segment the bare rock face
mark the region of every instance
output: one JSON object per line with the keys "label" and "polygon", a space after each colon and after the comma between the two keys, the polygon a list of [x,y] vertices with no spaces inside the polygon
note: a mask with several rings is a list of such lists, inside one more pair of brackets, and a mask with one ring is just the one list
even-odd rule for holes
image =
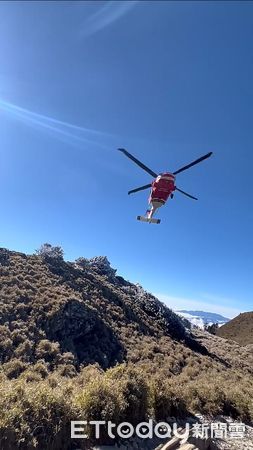
{"label": "bare rock face", "polygon": [[87,307],[84,303],[77,299],[73,299],[69,298],[62,308],[59,309],[48,322],[48,328],[49,334],[63,338],[71,336],[77,338],[81,335],[85,335],[93,330],[96,320],[95,314]]}

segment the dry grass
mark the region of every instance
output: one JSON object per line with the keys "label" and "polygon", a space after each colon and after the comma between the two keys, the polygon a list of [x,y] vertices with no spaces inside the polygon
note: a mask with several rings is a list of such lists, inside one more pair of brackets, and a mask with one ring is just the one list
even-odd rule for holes
{"label": "dry grass", "polygon": [[242,346],[249,345],[253,345],[253,312],[246,312],[242,313],[218,329],[216,333],[219,336],[224,338],[233,340],[237,342]]}

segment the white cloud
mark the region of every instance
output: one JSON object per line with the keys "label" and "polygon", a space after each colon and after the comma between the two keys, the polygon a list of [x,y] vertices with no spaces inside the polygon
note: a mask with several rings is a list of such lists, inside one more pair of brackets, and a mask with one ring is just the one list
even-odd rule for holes
{"label": "white cloud", "polygon": [[102,6],[99,10],[89,17],[87,19],[84,24],[84,28],[82,30],[81,35],[91,35],[101,30],[110,25],[119,19],[134,7],[140,1],[134,0],[132,1],[107,1],[105,5]]}
{"label": "white cloud", "polygon": [[199,310],[221,314],[229,318],[232,318],[240,314],[243,310],[238,309],[229,307],[230,306],[225,306],[218,302],[217,303],[213,302],[208,302],[200,300],[195,300],[187,298],[171,296],[164,294],[158,293],[154,293],[155,296],[169,307],[174,310]]}
{"label": "white cloud", "polygon": [[101,147],[106,147],[98,141],[98,137],[112,136],[108,133],[106,133],[96,130],[75,125],[67,122],[61,121],[52,117],[39,114],[9,102],[5,101],[0,98],[0,111],[2,110],[4,112],[28,125],[45,129],[53,133],[56,137],[61,138],[69,138],[71,141],[76,142],[98,145]]}

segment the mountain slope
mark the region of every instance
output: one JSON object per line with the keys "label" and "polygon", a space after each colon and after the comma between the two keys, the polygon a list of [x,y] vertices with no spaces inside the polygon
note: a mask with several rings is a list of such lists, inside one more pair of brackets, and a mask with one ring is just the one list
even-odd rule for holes
{"label": "mountain slope", "polygon": [[[124,360],[127,351],[132,348],[128,335],[157,336],[165,335],[178,341],[182,340],[188,346],[205,352],[198,343],[187,334],[183,325],[177,315],[167,308],[151,295],[143,291],[141,287],[130,283],[115,275],[115,270],[111,269],[107,259],[102,257],[89,261],[82,259],[75,263],[66,262],[61,259],[45,258],[34,255],[30,256],[1,249],[0,255],[2,259],[1,278],[0,320],[2,343],[1,361],[5,362],[25,352],[26,363],[34,362],[48,352],[47,359],[53,365],[68,352],[72,353],[76,366],[98,362],[104,369]],[[56,344],[50,349],[50,342]]]}
{"label": "mountain slope", "polygon": [[218,329],[216,334],[221,337],[235,341],[244,346],[246,345],[253,344],[253,312],[246,312],[240,314],[229,322]]}
{"label": "mountain slope", "polygon": [[155,420],[164,420],[170,416],[183,417],[197,412],[209,414],[224,413],[247,420],[253,420],[253,361],[252,352],[245,347],[242,353],[238,344],[197,330],[187,330],[177,315],[138,285],[133,284],[116,275],[116,270],[111,268],[106,256],[89,259],[81,258],[74,262],[65,262],[59,252],[31,255],[0,249],[0,411],[0,450],[23,449],[71,450],[77,447],[84,449],[89,448],[85,442],[71,440],[69,430],[69,420],[111,420],[115,423],[126,421],[135,424],[152,416]]}

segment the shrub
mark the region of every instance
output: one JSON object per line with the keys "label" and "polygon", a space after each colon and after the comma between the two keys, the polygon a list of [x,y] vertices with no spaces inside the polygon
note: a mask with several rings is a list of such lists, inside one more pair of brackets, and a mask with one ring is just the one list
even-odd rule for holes
{"label": "shrub", "polygon": [[75,260],[75,263],[80,267],[84,269],[88,268],[89,266],[89,259],[83,257],[79,257],[79,258]]}
{"label": "shrub", "polygon": [[234,418],[239,418],[244,421],[253,421],[253,401],[251,396],[247,396],[238,389],[239,388],[234,387],[232,391],[226,393],[224,403],[224,413]]}
{"label": "shrub", "polygon": [[73,353],[69,352],[66,352],[62,354],[59,357],[59,364],[69,364],[73,365],[75,361],[75,355],[74,357]]}
{"label": "shrub", "polygon": [[121,389],[122,394],[125,401],[126,407],[124,408],[123,417],[124,420],[129,421],[133,424],[137,424],[143,420],[145,420],[147,417],[149,406],[149,389],[147,383],[145,374],[140,369],[136,369],[132,366],[128,366],[123,364],[111,369],[107,371],[105,375],[105,379],[112,380],[118,383]]}
{"label": "shrub", "polygon": [[49,372],[48,371],[48,364],[46,364],[44,360],[38,360],[33,366],[33,371],[41,375],[42,378],[46,378],[47,377]]}
{"label": "shrub", "polygon": [[64,389],[53,389],[45,382],[27,384],[23,381],[19,381],[8,385],[6,384],[5,389],[1,389],[0,404],[0,408],[3,413],[0,417],[0,446],[1,450],[8,450],[16,448],[24,449],[53,450],[65,450],[69,449],[71,445],[71,441],[69,429],[69,424],[71,420],[78,420],[79,413],[64,394]]}
{"label": "shrub", "polygon": [[[99,377],[91,381],[75,399],[75,403],[82,412],[82,417],[85,417],[85,420],[101,420],[108,421],[110,420],[116,424],[119,424],[124,416],[124,411],[127,406],[126,402],[124,398],[120,384],[108,378],[103,377]],[[107,444],[108,440],[107,432],[102,427],[101,432],[101,441]],[[88,434],[91,439],[94,439],[94,429],[88,425]]]}
{"label": "shrub", "polygon": [[39,360],[36,364],[30,365],[29,368],[22,373],[21,378],[27,381],[28,382],[36,381],[40,381],[44,379],[48,376],[49,373],[47,368],[48,364],[46,364],[44,360]]}
{"label": "shrub", "polygon": [[64,251],[63,250],[60,246],[52,246],[52,245],[48,243],[44,243],[40,248],[36,250],[36,254],[40,256],[44,259],[63,260]]}
{"label": "shrub", "polygon": [[64,377],[72,378],[76,376],[77,374],[77,372],[75,368],[72,364],[62,364],[58,366],[57,370],[60,375]]}
{"label": "shrub", "polygon": [[43,359],[47,362],[51,363],[53,362],[57,362],[60,356],[60,346],[58,342],[52,342],[46,339],[42,339],[38,344],[36,349],[36,353],[37,357]]}
{"label": "shrub", "polygon": [[6,375],[9,379],[16,378],[27,368],[27,364],[26,364],[18,359],[14,358],[12,360],[8,362],[3,365],[4,371]]}
{"label": "shrub", "polygon": [[200,411],[205,414],[217,415],[222,413],[224,405],[225,395],[221,388],[215,383],[211,384],[205,380],[205,382],[201,382],[201,380],[196,384],[195,389],[191,391],[193,396],[191,404],[195,412]]}
{"label": "shrub", "polygon": [[81,368],[77,381],[79,386],[84,386],[86,385],[95,379],[99,378],[100,376],[101,378],[104,373],[104,372],[97,362],[96,364],[91,364],[87,366]]}
{"label": "shrub", "polygon": [[26,335],[19,330],[15,330],[11,333],[11,337],[14,346],[17,346],[26,340]]}
{"label": "shrub", "polygon": [[24,342],[20,343],[16,349],[15,348],[14,354],[17,358],[21,358],[24,361],[30,361],[33,353],[33,345],[31,341],[27,339]]}
{"label": "shrub", "polygon": [[4,338],[4,336],[0,336],[0,362],[3,362],[1,363],[8,361],[12,355],[12,354],[13,348],[12,350],[13,345],[12,340],[9,338]]}
{"label": "shrub", "polygon": [[164,378],[157,377],[150,382],[151,397],[151,401],[152,411],[157,421],[166,420],[170,417],[184,417],[187,411],[186,404],[181,392],[176,386],[171,384]]}

